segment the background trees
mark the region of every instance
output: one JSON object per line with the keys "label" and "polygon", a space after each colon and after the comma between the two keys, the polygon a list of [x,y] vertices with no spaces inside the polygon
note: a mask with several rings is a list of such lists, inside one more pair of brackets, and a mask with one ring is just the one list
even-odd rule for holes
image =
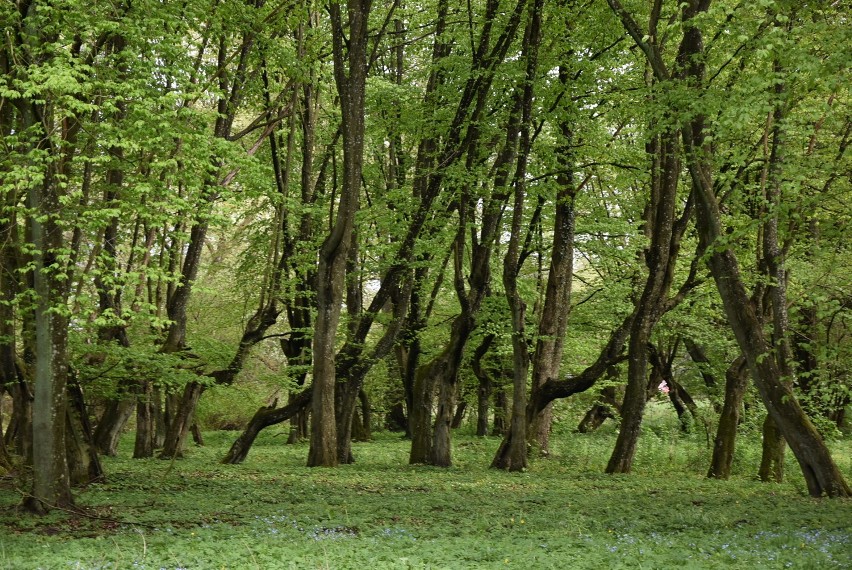
{"label": "background trees", "polygon": [[[705,417],[707,430],[721,411],[711,474],[725,477],[746,380],[741,355],[776,427],[799,458],[812,494],[849,494],[819,436],[841,427],[850,392],[848,373],[849,285],[846,241],[850,124],[841,46],[849,43],[845,27],[830,25],[839,8],[771,2],[749,7],[723,1],[632,5],[533,0],[371,5],[368,1],[299,6],[245,0],[107,3],[88,11],[71,1],[4,4],[3,86],[0,116],[3,138],[0,377],[11,411],[3,438],[35,471],[33,510],[71,501],[70,485],[99,476],[96,451],[114,453],[118,435],[136,407],[137,457],[180,456],[204,391],[256,394],[257,413],[228,459],[242,461],[259,429],[312,411],[310,465],[353,462],[350,443],[369,413],[393,411],[412,439],[410,462],[451,465],[451,430],[467,402],[479,404],[478,432],[510,419],[494,466],[524,469],[528,443],[546,453],[552,401],[597,387],[622,426],[608,472],[629,472],[646,400],[664,382],[675,404]],[[511,395],[512,414],[497,412]],[[695,399],[717,405],[700,413]]]}

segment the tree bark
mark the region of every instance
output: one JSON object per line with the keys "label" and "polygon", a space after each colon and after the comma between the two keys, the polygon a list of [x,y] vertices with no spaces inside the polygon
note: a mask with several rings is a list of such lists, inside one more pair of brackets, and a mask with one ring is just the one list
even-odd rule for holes
{"label": "tree bark", "polygon": [[[687,164],[696,197],[698,234],[701,242],[710,253],[709,265],[731,327],[750,370],[751,376],[770,415],[799,462],[810,494],[816,496],[849,497],[852,492],[833,460],[824,442],[802,409],[789,386],[784,383],[784,374],[773,357],[771,346],[764,335],[763,324],[754,309],[740,274],[738,260],[733,250],[725,244],[721,213],[713,182],[712,148],[705,140],[705,117],[699,114],[691,117],[681,130]],[[684,28],[682,60],[687,63],[685,81],[700,87],[704,82],[704,49],[702,31],[691,20],[709,9],[710,2],[699,3],[694,0],[682,4]],[[630,36],[645,54],[657,79],[662,81],[671,79],[656,45],[647,42],[632,16],[615,0],[607,1],[621,20]]]}
{"label": "tree bark", "polygon": [[662,315],[673,277],[680,236],[676,227],[675,212],[680,165],[677,138],[677,132],[665,132],[647,146],[652,160],[651,197],[646,212],[645,231],[651,240],[650,248],[646,253],[645,260],[649,271],[642,294],[636,306],[628,344],[628,380],[622,409],[620,429],[616,444],[606,469],[606,473],[630,473],[640,433],[640,428],[648,391],[648,347],[654,327]]}
{"label": "tree bark", "polygon": [[587,412],[579,424],[577,430],[581,433],[591,433],[597,430],[603,423],[607,419],[613,419],[621,414],[620,410],[621,405],[618,401],[617,386],[607,386],[601,390],[599,400]]}
{"label": "tree bark", "polygon": [[774,482],[779,483],[783,482],[786,442],[780,431],[768,413],[762,425],[762,455],[758,473],[760,480],[766,482]]}
{"label": "tree bark", "polygon": [[96,447],[104,455],[113,456],[117,454],[118,443],[123,429],[135,409],[136,403],[134,394],[132,400],[130,394],[121,394],[109,400],[96,426],[93,438]]}
{"label": "tree bark", "polygon": [[713,449],[711,463],[708,473],[708,478],[726,479],[730,477],[733,462],[737,430],[740,420],[740,412],[748,380],[748,371],[744,357],[740,356],[731,363],[726,372],[725,398],[721,411]]}
{"label": "tree bark", "polygon": [[68,403],[66,413],[66,449],[70,483],[75,486],[85,486],[104,477],[105,473],[93,441],[92,431],[82,389],[72,374],[67,386]]}
{"label": "tree bark", "polygon": [[[344,167],[342,188],[334,226],[320,249],[317,276],[317,313],[313,344],[313,396],[308,466],[334,466],[338,464],[337,433],[335,402],[336,377],[334,352],[337,327],[342,303],[347,259],[359,199],[364,149],[364,101],[367,64],[368,20],[371,7],[371,0],[349,0],[346,5],[348,13],[348,42],[344,36],[344,22],[339,4],[332,3],[329,10],[332,26],[332,46],[335,82],[341,105]],[[347,48],[344,54],[344,42]]]}
{"label": "tree bark", "polygon": [[136,408],[136,428],[133,457],[136,459],[153,457],[154,453],[156,428],[155,419],[155,394],[152,387],[152,383],[148,380],[143,380],[140,384],[140,392],[138,396]]}
{"label": "tree bark", "polygon": [[226,455],[221,462],[227,464],[239,464],[245,460],[258,434],[265,428],[286,421],[299,412],[305,410],[311,405],[313,388],[309,387],[291,399],[287,405],[282,408],[266,407],[260,408],[255,414],[243,432],[234,442]]}

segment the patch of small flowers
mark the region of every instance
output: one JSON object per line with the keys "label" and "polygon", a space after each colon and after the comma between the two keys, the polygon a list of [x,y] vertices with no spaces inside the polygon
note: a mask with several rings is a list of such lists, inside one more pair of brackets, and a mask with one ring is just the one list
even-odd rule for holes
{"label": "patch of small flowers", "polygon": [[255,520],[262,523],[262,530],[256,534],[279,535],[283,529],[293,529],[300,533],[306,533],[305,529],[300,525],[296,519],[284,514],[277,515],[261,516],[255,516]]}
{"label": "patch of small flowers", "polygon": [[336,526],[332,527],[316,526],[309,528],[304,527],[294,518],[286,514],[278,514],[266,516],[256,516],[255,520],[261,523],[256,536],[270,535],[278,536],[287,531],[294,531],[313,541],[326,540],[334,540],[358,537],[359,533],[357,528],[345,526]]}
{"label": "patch of small flowers", "polygon": [[381,529],[378,533],[378,537],[382,539],[399,539],[415,541],[418,539],[410,533],[411,532],[406,529],[398,527],[387,527]]}
{"label": "patch of small flowers", "polygon": [[359,536],[358,530],[359,529],[345,526],[338,526],[334,527],[318,527],[309,533],[308,537],[315,541],[328,540],[338,540],[342,539],[355,538]]}

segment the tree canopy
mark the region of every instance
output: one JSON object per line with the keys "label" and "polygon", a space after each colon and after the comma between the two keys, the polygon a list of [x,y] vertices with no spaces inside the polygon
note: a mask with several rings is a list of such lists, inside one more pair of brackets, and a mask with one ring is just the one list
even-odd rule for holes
{"label": "tree canopy", "polygon": [[519,471],[547,450],[554,402],[592,389],[599,415],[618,418],[621,428],[607,472],[630,472],[646,402],[663,384],[677,409],[719,426],[711,475],[725,476],[747,379],[766,408],[764,478],[777,477],[785,440],[802,468],[811,495],[848,496],[851,492],[823,442],[839,433],[852,395],[850,207],[850,25],[840,3],[814,2],[491,0],[298,3],[258,0],[132,0],[100,2],[20,0],[2,5],[0,109],[2,212],[0,216],[0,389],[13,411],[3,426],[5,443],[35,470],[29,509],[38,512],[73,503],[71,487],[102,475],[98,455],[115,453],[118,435],[135,411],[136,457],[180,457],[206,392],[260,393],[261,410],[234,418],[244,432],[225,460],[242,462],[260,429],[290,419],[295,438],[310,437],[310,466],[355,462],[350,442],[380,424],[404,429],[411,439],[411,463],[452,465],[452,430],[469,404],[478,414],[477,431],[484,435],[492,422],[503,439],[492,466]]}

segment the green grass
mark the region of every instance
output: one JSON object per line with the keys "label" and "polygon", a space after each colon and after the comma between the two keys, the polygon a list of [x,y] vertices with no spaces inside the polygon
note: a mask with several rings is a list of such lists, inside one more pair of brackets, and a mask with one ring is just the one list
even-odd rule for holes
{"label": "green grass", "polygon": [[[407,467],[408,443],[391,434],[379,434],[374,442],[354,445],[358,464],[332,469],[305,468],[306,445],[287,446],[281,429],[263,432],[244,465],[228,466],[217,463],[237,433],[207,432],[207,447],[191,449],[187,459],[173,462],[129,459],[133,440],[124,440],[119,457],[104,459],[109,479],[79,492],[77,501],[93,518],[55,512],[42,520],[18,513],[13,507],[21,500],[12,482],[0,483],[0,569],[83,569],[399,568],[849,568],[852,561],[852,513],[850,500],[809,499],[793,463],[788,464],[789,482],[780,485],[756,483],[748,473],[756,470],[757,444],[744,445],[738,459],[738,473],[730,482],[709,481],[704,478],[708,452],[702,434],[683,436],[665,427],[656,428],[652,418],[645,431],[634,474],[610,477],[601,473],[615,437],[612,425],[593,435],[555,433],[551,459],[535,461],[526,473],[512,474],[487,469],[499,439],[455,434],[455,468]],[[835,453],[847,477],[851,476],[849,442],[835,443]]]}

